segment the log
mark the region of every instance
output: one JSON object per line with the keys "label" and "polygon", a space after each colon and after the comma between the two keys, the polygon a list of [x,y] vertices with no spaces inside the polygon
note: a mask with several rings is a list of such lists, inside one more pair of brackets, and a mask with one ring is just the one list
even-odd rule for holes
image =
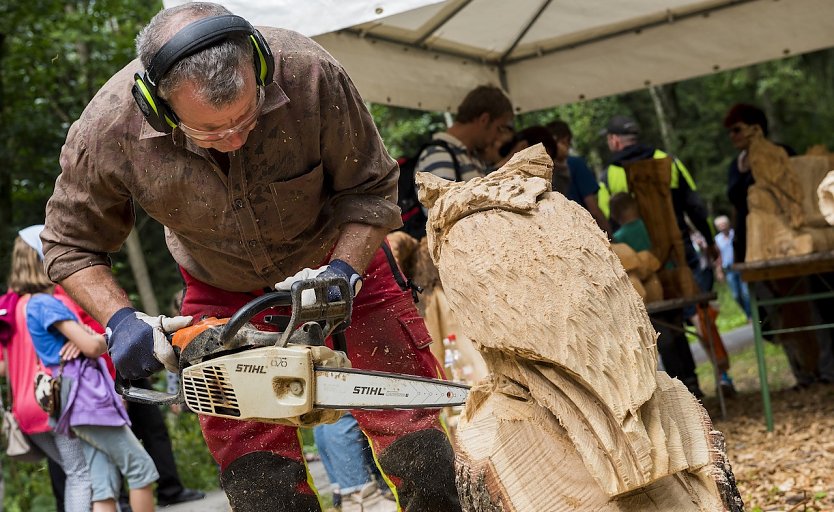
{"label": "log", "polygon": [[714,430],[705,411],[680,382],[657,370],[656,336],[643,304],[604,235],[579,206],[550,191],[551,160],[540,144],[516,154],[501,170],[465,183],[452,183],[422,172],[417,175],[421,202],[429,208],[428,248],[439,271],[448,302],[462,329],[481,352],[490,374],[471,391],[456,434],[458,490],[467,511],[600,510],[741,510],[742,505],[723,448],[722,435]]}

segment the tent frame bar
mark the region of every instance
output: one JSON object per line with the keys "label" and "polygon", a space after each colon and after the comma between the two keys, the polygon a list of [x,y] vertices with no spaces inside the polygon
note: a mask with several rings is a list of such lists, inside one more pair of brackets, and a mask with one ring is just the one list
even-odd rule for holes
{"label": "tent frame bar", "polygon": [[728,4],[717,5],[675,16],[669,13],[666,18],[645,23],[598,36],[578,42],[547,49],[540,49],[518,57],[510,58],[509,54],[514,50],[551,1],[546,0],[540,9],[523,30],[504,54],[497,59],[488,59],[476,56],[463,51],[457,51],[432,47],[427,41],[435,31],[447,23],[449,19],[473,0],[465,0],[446,16],[436,23],[417,40],[413,42],[402,41],[391,37],[375,35],[362,30],[351,28],[342,29],[336,32],[350,34],[363,39],[382,42],[433,53],[459,59],[492,65],[499,69],[534,58],[593,44],[630,33],[638,33],[644,30],[691,18],[708,16],[712,13],[721,10],[735,8],[743,4],[758,2],[763,0],[731,0]]}

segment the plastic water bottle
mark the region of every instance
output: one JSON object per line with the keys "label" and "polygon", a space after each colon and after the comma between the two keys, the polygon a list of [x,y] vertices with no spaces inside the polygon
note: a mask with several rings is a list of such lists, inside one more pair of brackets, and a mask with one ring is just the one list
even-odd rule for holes
{"label": "plastic water bottle", "polygon": [[447,337],[443,339],[444,351],[444,364],[447,374],[447,378],[454,381],[460,381],[461,377],[462,377],[459,366],[460,360],[460,354],[457,343],[455,333],[450,333]]}

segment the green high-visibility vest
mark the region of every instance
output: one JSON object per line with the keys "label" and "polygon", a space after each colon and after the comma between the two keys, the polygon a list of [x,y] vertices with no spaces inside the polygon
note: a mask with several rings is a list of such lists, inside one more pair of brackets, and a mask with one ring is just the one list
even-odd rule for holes
{"label": "green high-visibility vest", "polygon": [[[608,165],[607,174],[607,181],[600,182],[600,188],[598,192],[598,199],[599,207],[606,217],[610,217],[610,198],[615,194],[628,191],[628,186],[626,174],[624,166]],[[696,190],[696,185],[690,173],[683,163],[673,157],[672,164],[672,170],[670,188],[674,190],[678,188],[681,175],[693,191]],[[652,156],[653,159],[663,159],[669,155],[657,148]]]}

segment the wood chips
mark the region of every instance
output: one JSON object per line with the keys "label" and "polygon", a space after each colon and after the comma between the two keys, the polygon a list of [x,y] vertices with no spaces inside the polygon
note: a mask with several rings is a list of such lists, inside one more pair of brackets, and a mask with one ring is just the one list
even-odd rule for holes
{"label": "wood chips", "polygon": [[727,401],[728,418],[721,421],[716,405],[707,400],[706,404],[715,419],[715,427],[724,433],[728,455],[746,511],[834,511],[834,385],[817,384],[803,391],[785,390],[777,391],[772,394],[775,427],[773,432],[766,432],[761,397],[757,390],[743,394]]}

